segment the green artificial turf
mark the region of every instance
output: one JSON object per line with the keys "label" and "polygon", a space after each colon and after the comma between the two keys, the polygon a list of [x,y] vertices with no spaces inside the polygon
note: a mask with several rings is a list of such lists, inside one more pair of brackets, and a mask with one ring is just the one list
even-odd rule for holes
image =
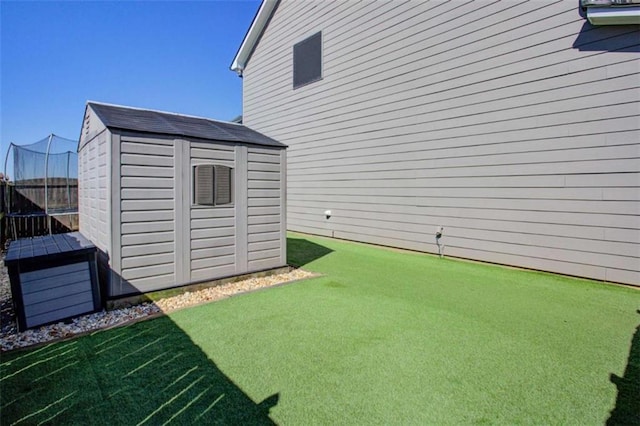
{"label": "green artificial turf", "polygon": [[545,274],[421,255],[320,238],[291,234],[289,240],[289,262],[324,275],[318,278],[269,289],[177,312],[166,317],[32,350],[4,354],[0,364],[2,425],[39,423],[110,424],[218,423],[229,424],[518,424],[631,424],[640,422],[640,290]]}

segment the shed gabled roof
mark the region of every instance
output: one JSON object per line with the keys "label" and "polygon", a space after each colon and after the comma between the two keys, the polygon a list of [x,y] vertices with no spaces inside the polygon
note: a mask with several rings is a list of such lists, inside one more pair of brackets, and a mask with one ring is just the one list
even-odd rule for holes
{"label": "shed gabled roof", "polygon": [[87,103],[87,108],[91,108],[106,127],[110,128],[148,133],[179,136],[192,137],[219,141],[238,142],[264,146],[281,147],[287,146],[245,126],[240,124],[166,112],[106,104],[91,101]]}
{"label": "shed gabled roof", "polygon": [[230,69],[236,72],[241,76],[246,65],[254,49],[260,38],[279,2],[279,0],[263,0],[249,29],[246,34],[240,47],[230,67]]}

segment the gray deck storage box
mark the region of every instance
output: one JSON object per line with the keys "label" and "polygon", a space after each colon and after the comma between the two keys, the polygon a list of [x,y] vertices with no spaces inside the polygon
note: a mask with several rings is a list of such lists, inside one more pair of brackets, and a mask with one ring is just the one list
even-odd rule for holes
{"label": "gray deck storage box", "polygon": [[101,309],[101,297],[97,278],[96,247],[78,232],[11,241],[5,260],[9,275],[19,331],[45,324],[67,319],[71,317],[96,311]]}

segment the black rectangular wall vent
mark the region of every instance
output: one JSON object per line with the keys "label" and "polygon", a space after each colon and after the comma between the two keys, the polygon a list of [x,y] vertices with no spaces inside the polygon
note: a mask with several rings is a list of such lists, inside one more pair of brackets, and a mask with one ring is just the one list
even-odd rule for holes
{"label": "black rectangular wall vent", "polygon": [[296,88],[316,81],[322,79],[322,39],[321,32],[319,32],[294,45],[293,52],[293,87]]}

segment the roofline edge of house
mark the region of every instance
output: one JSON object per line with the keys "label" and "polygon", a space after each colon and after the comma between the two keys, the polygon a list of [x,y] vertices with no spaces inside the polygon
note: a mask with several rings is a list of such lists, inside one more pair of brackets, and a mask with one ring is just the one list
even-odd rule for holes
{"label": "roofline edge of house", "polygon": [[243,40],[230,66],[231,70],[236,72],[241,77],[249,58],[268,23],[279,1],[280,0],[263,0]]}

